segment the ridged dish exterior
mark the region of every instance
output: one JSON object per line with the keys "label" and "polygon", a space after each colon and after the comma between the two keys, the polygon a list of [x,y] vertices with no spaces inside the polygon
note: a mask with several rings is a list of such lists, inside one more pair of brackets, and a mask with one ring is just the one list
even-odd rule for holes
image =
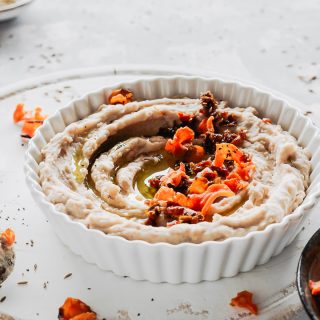
{"label": "ridged dish exterior", "polygon": [[[34,138],[30,141],[26,156],[25,170],[27,183],[35,200],[47,217],[57,235],[73,252],[82,256],[87,262],[94,263],[103,269],[113,271],[116,275],[127,276],[139,280],[148,280],[153,282],[186,283],[195,283],[205,280],[213,281],[223,277],[231,277],[265,263],[273,256],[278,254],[291,243],[302,228],[304,220],[320,195],[319,185],[320,177],[320,138],[319,131],[310,120],[287,102],[259,89],[236,82],[225,81],[221,79],[214,79],[190,77],[160,77],[151,79],[143,79],[131,82],[119,83],[89,94],[71,103],[46,120],[43,126],[38,129]],[[186,243],[175,245],[164,243],[151,244],[140,240],[129,241],[121,237],[108,235],[98,230],[87,229],[83,224],[71,220],[68,215],[57,211],[53,205],[47,201],[39,183],[38,164],[41,160],[40,151],[56,133],[60,132],[69,124],[87,116],[105,102],[112,90],[120,87],[129,88],[134,92],[136,99],[141,100],[181,96],[198,97],[201,92],[211,90],[220,99],[228,100],[232,106],[253,106],[258,110],[261,116],[270,118],[298,139],[299,144],[304,147],[311,153],[312,170],[311,183],[304,201],[293,213],[285,217],[281,222],[270,225],[264,230],[252,232],[243,237],[233,237],[220,242],[210,241],[199,244]]]}

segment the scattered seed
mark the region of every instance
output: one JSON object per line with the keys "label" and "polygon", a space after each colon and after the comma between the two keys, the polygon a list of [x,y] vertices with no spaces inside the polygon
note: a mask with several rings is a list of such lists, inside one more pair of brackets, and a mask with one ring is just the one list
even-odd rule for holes
{"label": "scattered seed", "polygon": [[65,275],[64,278],[65,279],[66,279],[72,276],[72,273],[69,273]]}
{"label": "scattered seed", "polygon": [[28,284],[28,281],[21,281],[16,283],[19,285],[24,285]]}
{"label": "scattered seed", "polygon": [[0,299],[0,303],[4,302],[6,300],[6,296],[4,296]]}

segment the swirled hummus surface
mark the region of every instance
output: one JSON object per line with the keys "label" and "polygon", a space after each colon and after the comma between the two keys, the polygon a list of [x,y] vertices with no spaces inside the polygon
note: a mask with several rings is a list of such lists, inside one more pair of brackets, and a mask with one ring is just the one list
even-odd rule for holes
{"label": "swirled hummus surface", "polygon": [[100,229],[107,234],[121,236],[130,240],[140,239],[150,242],[166,242],[174,244],[185,242],[199,243],[209,240],[221,240],[234,236],[242,236],[253,230],[262,230],[270,224],[279,222],[303,201],[309,181],[310,163],[306,152],[298,144],[296,139],[278,125],[272,124],[270,119],[261,119],[254,108],[231,108],[223,101],[217,101],[211,92],[206,92],[198,99],[161,99],[146,101],[133,101],[133,93],[123,89],[112,94],[107,105],[102,105],[97,112],[66,127],[64,131],[58,134],[43,148],[39,174],[42,188],[48,199],[59,210],[90,228]]}

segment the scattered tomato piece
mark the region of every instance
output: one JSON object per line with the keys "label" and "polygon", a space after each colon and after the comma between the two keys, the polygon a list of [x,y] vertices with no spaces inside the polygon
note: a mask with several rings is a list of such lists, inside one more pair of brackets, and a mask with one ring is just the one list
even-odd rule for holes
{"label": "scattered tomato piece", "polygon": [[21,136],[27,138],[31,138],[34,136],[36,129],[42,125],[42,122],[26,121],[25,121],[22,127],[21,132]]}
{"label": "scattered tomato piece", "polygon": [[242,307],[240,308],[245,308],[251,312],[253,314],[257,315],[258,313],[258,309],[256,304],[254,303],[253,302],[252,297],[253,299],[253,294],[250,292],[245,290],[238,293],[237,292],[237,296],[231,299],[230,305],[233,306]]}
{"label": "scattered tomato piece", "polygon": [[20,103],[16,105],[16,108],[13,115],[13,119],[14,123],[17,123],[23,120],[26,112],[24,110],[24,105]]}
{"label": "scattered tomato piece", "polygon": [[125,104],[133,101],[133,92],[127,89],[115,89],[117,90],[113,90],[108,99],[109,104],[115,105],[116,104]]}
{"label": "scattered tomato piece", "polygon": [[96,320],[96,313],[92,311],[90,307],[83,302],[81,300],[70,297],[68,297],[65,301],[63,305],[59,309],[59,317],[58,315],[59,320]]}
{"label": "scattered tomato piece", "polygon": [[97,318],[96,313],[92,312],[85,312],[87,313],[80,314],[70,319],[71,320],[96,320]]}
{"label": "scattered tomato piece", "polygon": [[320,281],[315,281],[309,280],[309,287],[311,291],[312,295],[316,295],[320,294]]}
{"label": "scattered tomato piece", "polygon": [[12,246],[14,244],[15,240],[15,234],[12,229],[9,228],[7,229],[3,232],[1,233],[0,238],[4,241],[7,246]]}
{"label": "scattered tomato piece", "polygon": [[36,129],[42,125],[47,116],[42,114],[42,110],[40,107],[36,107],[34,111],[35,112],[29,111],[24,111],[24,105],[22,104],[17,104],[16,108],[13,115],[13,119],[14,123],[17,123],[23,121],[23,123],[21,131],[21,136],[25,138],[31,138],[33,137],[36,130]]}

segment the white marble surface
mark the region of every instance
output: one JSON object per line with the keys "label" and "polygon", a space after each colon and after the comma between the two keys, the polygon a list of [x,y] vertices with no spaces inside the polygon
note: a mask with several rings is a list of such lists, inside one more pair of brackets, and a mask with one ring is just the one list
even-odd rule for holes
{"label": "white marble surface", "polygon": [[87,67],[109,64],[153,64],[200,68],[233,75],[240,78],[252,80],[271,87],[299,99],[308,104],[319,103],[320,80],[309,80],[320,74],[320,36],[320,0],[284,0],[280,1],[260,0],[229,1],[195,0],[136,0],[119,0],[115,1],[97,0],[88,1],[80,0],[36,0],[19,19],[0,25],[0,85],[2,86],[15,81],[70,68]]}
{"label": "white marble surface", "polygon": [[0,24],[0,87],[20,81],[54,72],[75,68],[105,65],[138,64],[166,65],[185,68],[197,68],[209,72],[226,74],[239,78],[256,82],[280,91],[307,104],[315,112],[320,104],[320,1],[314,0],[305,1],[295,0],[272,1],[264,0],[225,1],[201,0],[163,0],[159,1],[143,0],[119,0],[115,1],[97,0],[88,1],[80,0],[36,0],[18,19]]}

